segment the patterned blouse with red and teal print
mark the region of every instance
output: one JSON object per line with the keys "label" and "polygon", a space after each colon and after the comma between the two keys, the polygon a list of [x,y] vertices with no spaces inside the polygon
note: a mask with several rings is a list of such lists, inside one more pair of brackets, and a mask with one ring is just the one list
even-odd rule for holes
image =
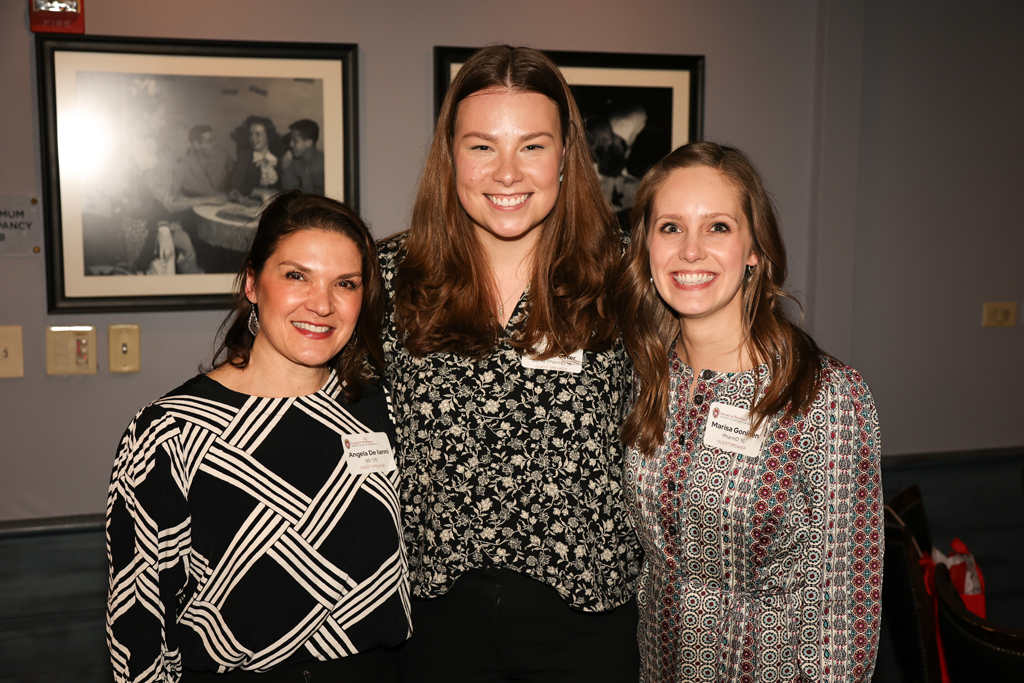
{"label": "patterned blouse with red and teal print", "polygon": [[762,445],[726,447],[732,441],[741,445],[747,409],[770,380],[767,365],[734,375],[703,370],[698,377],[673,352],[670,359],[670,396],[664,444],[649,458],[630,448],[626,468],[626,497],[646,553],[639,591],[641,674],[642,682],[870,681],[874,667],[880,626],[883,536],[879,427],[874,404],[866,383],[855,370],[823,355],[821,388],[808,412],[794,420],[773,416],[760,430]]}

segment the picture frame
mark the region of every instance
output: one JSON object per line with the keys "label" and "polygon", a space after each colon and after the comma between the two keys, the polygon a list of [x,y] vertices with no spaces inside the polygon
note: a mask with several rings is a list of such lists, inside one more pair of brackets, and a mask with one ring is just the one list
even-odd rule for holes
{"label": "picture frame", "polygon": [[[628,225],[628,215],[639,179],[652,164],[677,147],[703,138],[704,111],[705,57],[698,55],[680,55],[542,50],[561,70],[573,91],[587,127],[588,140],[602,187],[623,225]],[[434,50],[435,84],[435,121],[447,89],[457,70],[479,48],[436,46]]]}
{"label": "picture frame", "polygon": [[41,131],[48,302],[49,313],[180,310],[230,307],[234,280],[254,232],[260,210],[278,191],[292,187],[327,194],[359,211],[356,44],[235,42],[60,35],[35,35]]}

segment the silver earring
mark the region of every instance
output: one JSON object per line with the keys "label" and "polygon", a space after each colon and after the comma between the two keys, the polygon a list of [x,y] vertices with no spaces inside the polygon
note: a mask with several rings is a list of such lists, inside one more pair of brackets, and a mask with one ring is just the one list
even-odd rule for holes
{"label": "silver earring", "polygon": [[649,279],[649,283],[652,285],[654,284],[653,281],[653,277],[652,275]]}
{"label": "silver earring", "polygon": [[755,266],[749,265],[746,266],[747,275],[746,280],[748,283],[751,281],[753,273],[754,267]]}
{"label": "silver earring", "polygon": [[250,314],[247,327],[250,332],[254,337],[258,334],[260,327],[257,315],[256,304],[252,303],[251,305]]}

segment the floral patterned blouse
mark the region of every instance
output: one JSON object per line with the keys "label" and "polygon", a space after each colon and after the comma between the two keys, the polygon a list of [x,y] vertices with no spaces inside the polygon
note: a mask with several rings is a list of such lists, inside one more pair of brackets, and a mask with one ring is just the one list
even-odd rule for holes
{"label": "floral patterned blouse", "polygon": [[[883,532],[881,517],[880,445],[877,415],[867,385],[855,370],[823,356],[823,385],[807,415],[796,420],[771,418],[762,429],[763,443],[744,454],[708,444],[728,433],[722,418],[735,412],[730,407],[750,409],[757,385],[769,382],[767,365],[736,375],[703,371],[699,378],[673,352],[670,359],[670,408],[665,427],[666,442],[649,459],[629,448],[626,495],[646,552],[639,593],[642,682],[870,681],[874,667],[880,626]],[[688,399],[690,387],[696,381],[693,399]]]}
{"label": "floral patterned blouse", "polygon": [[[551,585],[576,609],[605,612],[632,599],[640,569],[640,547],[625,510],[622,488],[623,449],[618,434],[630,383],[630,364],[620,343],[602,353],[584,352],[580,372],[528,368],[506,336],[491,356],[479,362],[453,353],[433,353],[417,359],[409,354],[397,336],[391,303],[382,333],[397,422],[402,511],[414,596],[428,598],[445,594],[465,571],[477,568],[506,568]],[[405,237],[400,234],[379,244],[387,295],[393,301],[393,282]],[[522,324],[527,315],[525,294],[512,314],[507,330]]]}

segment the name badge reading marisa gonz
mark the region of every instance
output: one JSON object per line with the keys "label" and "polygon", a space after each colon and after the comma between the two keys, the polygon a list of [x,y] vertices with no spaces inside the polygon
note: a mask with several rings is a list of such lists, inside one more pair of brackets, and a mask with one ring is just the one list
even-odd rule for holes
{"label": "name badge reading marisa gonz", "polygon": [[740,453],[749,457],[754,457],[758,455],[764,438],[764,424],[752,437],[748,433],[751,425],[749,411],[745,409],[714,401],[710,406],[710,410],[707,420],[704,437],[704,446]]}
{"label": "name badge reading marisa gonz", "polygon": [[347,435],[342,437],[345,458],[348,462],[349,467],[355,474],[368,474],[374,472],[390,472],[396,469],[394,454],[387,435],[381,432]]}
{"label": "name badge reading marisa gonz", "polygon": [[523,367],[542,370],[578,373],[582,371],[584,358],[582,349],[579,349],[568,355],[557,355],[547,359],[541,360],[525,355],[520,356]]}

